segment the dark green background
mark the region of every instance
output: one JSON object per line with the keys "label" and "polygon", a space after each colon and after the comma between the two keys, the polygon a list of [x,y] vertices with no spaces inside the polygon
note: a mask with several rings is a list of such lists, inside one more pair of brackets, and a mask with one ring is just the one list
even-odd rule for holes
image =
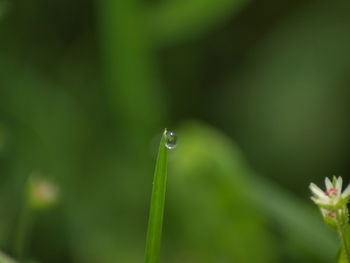
{"label": "dark green background", "polygon": [[338,245],[335,234],[329,232],[309,199],[308,184],[312,181],[321,185],[325,176],[342,175],[347,184],[349,171],[350,107],[350,3],[345,0],[330,1],[173,0],[111,0],[89,1],[52,0],[48,1],[0,0],[0,248],[10,254],[22,202],[25,180],[32,171],[39,171],[58,184],[61,190],[61,200],[57,207],[37,216],[28,241],[27,258],[42,262],[131,263],[142,262],[153,171],[158,140],[165,127],[173,129],[179,136],[179,145],[170,155],[169,180],[162,255],[162,262],[200,263],[253,262],[333,262]]}

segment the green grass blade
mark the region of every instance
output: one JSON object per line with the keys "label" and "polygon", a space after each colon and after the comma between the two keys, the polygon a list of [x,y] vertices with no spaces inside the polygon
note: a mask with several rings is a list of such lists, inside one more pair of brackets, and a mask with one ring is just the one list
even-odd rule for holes
{"label": "green grass blade", "polygon": [[156,162],[153,185],[149,217],[146,245],[145,259],[145,263],[154,263],[159,262],[160,247],[161,241],[162,228],[164,208],[166,187],[167,171],[167,153],[168,149],[166,147],[166,129],[162,136],[160,143],[159,150]]}

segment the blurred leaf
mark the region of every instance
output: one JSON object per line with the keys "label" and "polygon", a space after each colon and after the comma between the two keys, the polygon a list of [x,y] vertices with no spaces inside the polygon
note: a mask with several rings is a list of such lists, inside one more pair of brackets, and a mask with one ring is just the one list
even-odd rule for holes
{"label": "blurred leaf", "polygon": [[0,251],[0,263],[16,263],[16,262],[15,260],[11,258],[7,255],[4,253]]}
{"label": "blurred leaf", "polygon": [[[12,140],[11,149],[12,160],[9,164],[11,168],[6,176],[10,182],[7,188],[11,190],[7,193],[9,197],[5,199],[8,211],[6,217],[11,215],[11,208],[17,216],[19,208],[19,201],[25,180],[29,173],[37,169],[47,172],[54,177],[62,186],[62,193],[64,197],[64,205],[71,206],[76,210],[79,206],[76,196],[81,188],[77,187],[81,183],[77,174],[82,143],[88,136],[87,120],[74,100],[65,90],[54,85],[51,81],[34,71],[20,68],[15,64],[8,61],[1,55],[0,66],[0,85],[7,88],[1,90],[0,102],[0,109],[6,118],[10,120]],[[55,239],[45,238],[46,249],[39,252],[38,259],[43,256],[50,257],[50,262],[63,261],[62,257],[55,257],[67,243],[62,231],[63,219],[52,222],[46,236],[58,232],[59,234]],[[17,222],[17,218],[13,219],[4,227],[12,229]],[[43,224],[39,224],[33,233],[37,235],[42,230]],[[62,219],[65,213],[61,213],[56,217]],[[8,240],[11,241],[13,235],[10,231]],[[30,244],[33,248],[38,241]],[[49,245],[55,242],[55,246]]]}
{"label": "blurred leaf", "polygon": [[300,254],[300,251],[306,252],[311,255],[318,258],[322,262],[329,262],[334,260],[336,254],[338,242],[336,238],[336,234],[324,223],[320,214],[316,207],[311,208],[311,200],[309,206],[305,204],[303,200],[294,196],[287,191],[281,188],[258,175],[251,173],[251,183],[253,190],[251,195],[265,217],[279,225],[282,233],[286,237],[286,242],[291,242],[294,254]]}
{"label": "blurred leaf", "polygon": [[[252,172],[247,166],[236,146],[227,138],[214,129],[202,124],[190,123],[179,130],[179,145],[171,160],[171,175],[169,179],[169,191],[168,198],[174,211],[170,211],[171,218],[166,217],[166,221],[174,228],[173,238],[178,241],[178,251],[174,252],[174,257],[181,257],[182,262],[230,262],[234,260],[238,262],[273,262],[281,251],[277,252],[273,247],[277,245],[266,230],[263,217],[279,225],[285,241],[291,243],[287,246],[293,247],[293,252],[303,258],[303,262],[309,262],[308,258],[318,259],[322,262],[330,261],[335,256],[336,244],[335,238],[323,223],[316,209],[312,210],[300,200]],[[308,252],[302,255],[300,251]],[[191,260],[185,261],[188,256]]]}
{"label": "blurred leaf", "polygon": [[[103,59],[105,72],[104,77],[108,96],[113,113],[120,132],[120,137],[123,137],[122,141],[129,143],[125,147],[125,153],[131,152],[132,158],[139,157],[143,159],[148,140],[152,136],[156,133],[163,118],[166,114],[166,104],[164,103],[163,94],[158,76],[152,45],[147,31],[144,27],[144,21],[142,20],[141,11],[142,7],[139,0],[120,1],[108,0],[98,2]],[[134,139],[128,141],[129,137]]]}
{"label": "blurred leaf", "polygon": [[151,28],[151,32],[156,41],[156,45],[165,44],[177,44],[180,42],[191,40],[204,34],[233,17],[243,6],[249,2],[249,0],[178,0],[173,1],[165,1],[157,4],[157,5],[150,9],[146,17],[150,24]]}
{"label": "blurred leaf", "polygon": [[343,249],[340,249],[337,256],[337,263],[348,263],[344,255]]}
{"label": "blurred leaf", "polygon": [[189,124],[179,130],[179,144],[171,159],[171,176],[169,176],[169,192],[167,196],[171,210],[165,220],[172,225],[165,229],[172,229],[170,234],[178,243],[170,245],[168,253],[174,257],[165,261],[169,262],[254,262],[258,263],[275,261],[276,257],[271,241],[271,237],[265,229],[262,218],[257,211],[256,207],[249,197],[249,192],[254,190],[249,184],[245,177],[247,173],[244,163],[229,139],[205,125]]}

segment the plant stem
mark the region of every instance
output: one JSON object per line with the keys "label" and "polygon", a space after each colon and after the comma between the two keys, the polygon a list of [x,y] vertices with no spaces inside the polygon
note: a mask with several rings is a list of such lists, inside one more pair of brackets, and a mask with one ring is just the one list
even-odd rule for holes
{"label": "plant stem", "polygon": [[166,187],[167,169],[167,149],[165,145],[166,137],[165,131],[160,142],[159,150],[155,169],[153,185],[151,201],[149,216],[148,229],[146,242],[145,259],[145,263],[155,263],[159,262],[159,258],[161,241],[162,228],[164,209]]}
{"label": "plant stem", "polygon": [[343,247],[344,257],[347,263],[350,263],[350,255],[349,253],[347,241],[345,235],[345,228],[339,221],[337,224],[337,230],[341,243],[342,249]]}
{"label": "plant stem", "polygon": [[27,245],[28,237],[30,233],[32,225],[34,214],[35,214],[29,200],[28,194],[27,192],[29,188],[29,179],[27,179],[25,186],[22,208],[19,215],[19,219],[16,233],[15,234],[13,252],[15,257],[19,262],[23,261],[25,256]]}
{"label": "plant stem", "polygon": [[24,204],[19,220],[18,226],[17,233],[14,244],[14,254],[19,261],[21,262],[23,259],[25,251],[26,246],[26,242],[30,227],[31,216],[31,212],[30,209],[27,204]]}

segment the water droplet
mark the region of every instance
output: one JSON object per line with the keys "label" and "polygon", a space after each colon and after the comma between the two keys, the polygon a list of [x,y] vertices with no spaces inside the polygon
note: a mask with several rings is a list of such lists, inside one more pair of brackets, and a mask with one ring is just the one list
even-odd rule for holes
{"label": "water droplet", "polygon": [[165,146],[170,150],[171,150],[175,148],[177,143],[177,136],[172,131],[168,130],[166,130],[165,137],[166,135]]}

